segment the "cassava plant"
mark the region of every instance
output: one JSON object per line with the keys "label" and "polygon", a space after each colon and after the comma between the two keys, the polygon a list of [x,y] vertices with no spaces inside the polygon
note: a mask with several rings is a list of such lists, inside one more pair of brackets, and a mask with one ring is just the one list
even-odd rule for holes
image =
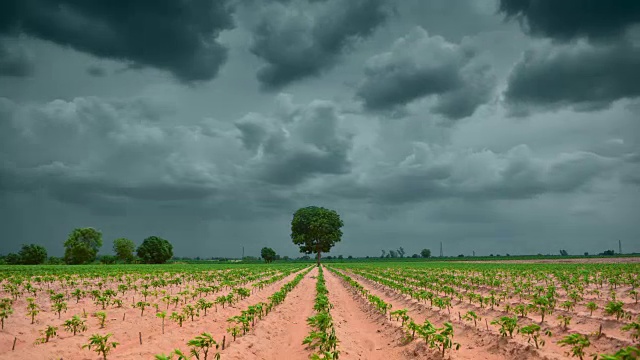
{"label": "cassava plant", "polygon": [[590,342],[587,336],[578,333],[574,333],[566,336],[557,343],[563,346],[571,346],[570,350],[567,354],[573,357],[577,357],[581,360],[583,360],[585,355],[584,349],[590,346]]}
{"label": "cassava plant", "polygon": [[74,336],[78,333],[86,331],[87,329],[85,322],[85,320],[82,320],[78,315],[74,315],[71,319],[65,321],[63,325],[66,331],[71,332],[72,332]]}
{"label": "cassava plant", "polygon": [[[520,333],[527,338],[528,343],[533,342],[537,350],[541,346],[545,346],[545,341],[546,340],[542,339],[541,328],[538,324],[533,324],[521,327],[519,330]],[[548,336],[552,336],[552,333],[548,330],[544,330],[543,334]]]}
{"label": "cassava plant", "polygon": [[103,357],[103,360],[107,360],[107,355],[120,343],[114,342],[110,342],[109,339],[112,335],[111,333],[104,335],[94,334],[89,338],[89,342],[81,347],[85,349],[93,350]]}
{"label": "cassava plant", "polygon": [[106,312],[99,311],[101,312],[96,312],[95,315],[99,322],[100,328],[104,328],[105,326],[106,316],[107,316]]}

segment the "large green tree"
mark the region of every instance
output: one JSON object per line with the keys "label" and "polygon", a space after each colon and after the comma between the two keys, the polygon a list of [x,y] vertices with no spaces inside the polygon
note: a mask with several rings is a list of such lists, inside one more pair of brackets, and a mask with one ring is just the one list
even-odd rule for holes
{"label": "large green tree", "polygon": [[141,245],[137,248],[137,256],[141,258],[144,263],[153,264],[162,264],[173,257],[173,246],[166,240],[156,236],[152,236],[145,239]]}
{"label": "large green tree", "polygon": [[421,255],[423,258],[427,258],[431,257],[431,250],[426,248],[421,251]]}
{"label": "large green tree", "polygon": [[27,245],[22,245],[22,247],[18,254],[20,258],[20,263],[27,265],[35,265],[44,264],[46,261],[48,256],[47,251],[43,246],[35,244],[31,244]]}
{"label": "large green tree", "polygon": [[65,250],[64,259],[67,264],[85,264],[95,261],[98,251],[102,245],[102,235],[100,231],[90,227],[88,228],[77,228],[73,230],[64,244]]}
{"label": "large green tree", "polygon": [[300,208],[294,213],[291,225],[291,236],[293,243],[299,246],[301,252],[307,254],[316,253],[317,264],[320,264],[321,252],[329,252],[336,242],[341,241],[342,232],[341,228],[344,224],[337,212],[323,207],[309,206],[310,207]]}
{"label": "large green tree", "polygon": [[135,245],[133,241],[129,239],[123,238],[115,239],[113,245],[113,250],[117,258],[123,261],[127,262],[131,262],[134,257]]}
{"label": "large green tree", "polygon": [[268,263],[269,263],[276,259],[276,252],[272,248],[264,247],[261,251],[261,256],[267,264]]}

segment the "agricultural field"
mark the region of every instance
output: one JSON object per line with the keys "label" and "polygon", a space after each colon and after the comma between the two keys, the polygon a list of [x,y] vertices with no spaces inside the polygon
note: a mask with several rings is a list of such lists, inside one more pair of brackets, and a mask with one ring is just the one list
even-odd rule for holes
{"label": "agricultural field", "polygon": [[386,359],[635,359],[639,357],[640,330],[639,305],[640,263],[595,264],[430,262],[362,262],[328,263],[320,267],[310,263],[202,265],[152,265],[0,267],[0,359]]}

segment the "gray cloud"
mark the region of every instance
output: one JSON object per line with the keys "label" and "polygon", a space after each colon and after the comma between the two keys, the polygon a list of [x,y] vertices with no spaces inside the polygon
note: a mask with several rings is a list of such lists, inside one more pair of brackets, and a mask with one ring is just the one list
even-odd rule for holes
{"label": "gray cloud", "polygon": [[87,67],[86,72],[90,75],[94,77],[101,77],[106,75],[106,70],[103,68],[99,66],[94,65],[92,66]]}
{"label": "gray cloud", "polygon": [[119,5],[107,0],[89,2],[66,0],[47,1],[43,0],[24,1],[10,0],[0,4],[0,34],[16,34],[23,33],[101,57],[128,61],[138,66],[149,66],[169,71],[182,81],[209,80],[216,76],[221,65],[226,61],[227,51],[216,39],[220,32],[233,26],[229,1],[216,1],[200,0],[187,2],[138,0]]}
{"label": "gray cloud", "polygon": [[25,77],[31,75],[33,72],[33,66],[32,59],[23,47],[13,42],[9,42],[0,38],[0,76]]}
{"label": "gray cloud", "polygon": [[[340,115],[336,105],[327,101],[314,101],[305,106],[297,105],[282,112],[277,117],[265,117],[259,114],[250,114],[234,123],[241,133],[240,138],[247,149],[255,153],[250,166],[257,171],[259,178],[269,183],[285,185],[294,185],[302,182],[311,177],[324,174],[344,174],[349,172],[351,167],[348,155],[351,145],[350,135],[341,133],[339,129]],[[281,101],[286,101],[289,97],[281,96]]]}
{"label": "gray cloud", "polygon": [[508,87],[505,92],[505,98],[516,110],[538,105],[553,108],[564,106],[571,106],[579,110],[596,110],[610,106],[612,102],[625,98],[632,98],[640,96],[640,56],[640,47],[627,41],[621,41],[605,45],[595,46],[582,41],[569,45],[557,46],[547,45],[525,52],[522,58],[514,67],[508,79]]}
{"label": "gray cloud", "polygon": [[357,96],[363,99],[366,108],[376,110],[394,108],[424,97],[437,96],[438,100],[433,111],[454,119],[470,116],[477,107],[490,99],[495,81],[490,66],[480,59],[473,48],[467,44],[456,45],[439,36],[429,36],[425,30],[419,27],[407,35],[395,41],[390,51],[373,56],[367,61],[365,69],[365,78],[358,87]]}
{"label": "gray cloud", "polygon": [[593,153],[576,151],[551,158],[540,158],[525,145],[519,145],[503,153],[473,149],[459,150],[422,143],[415,143],[413,152],[400,162],[369,167],[356,177],[344,178],[327,184],[327,188],[323,190],[341,197],[367,199],[373,199],[380,204],[397,205],[444,199],[480,200],[527,199],[547,194],[575,192],[586,186],[599,177],[610,177],[612,169],[624,167],[625,162],[617,158],[607,158]]}
{"label": "gray cloud", "polygon": [[622,35],[631,26],[640,22],[640,3],[634,0],[600,1],[568,0],[559,1],[552,0],[500,0],[500,11],[510,18],[514,18],[520,21],[528,33],[537,36],[543,36],[561,40],[568,40],[580,37],[587,37],[591,39],[601,40]]}
{"label": "gray cloud", "polygon": [[370,37],[376,28],[382,24],[388,16],[387,2],[380,0],[358,0],[348,1],[328,0],[314,2],[310,4],[305,1],[293,1],[289,3],[273,2],[264,6],[261,15],[253,29],[253,42],[250,51],[268,63],[258,71],[258,79],[265,89],[277,89],[301,79],[316,76],[333,67],[344,52],[358,40]]}

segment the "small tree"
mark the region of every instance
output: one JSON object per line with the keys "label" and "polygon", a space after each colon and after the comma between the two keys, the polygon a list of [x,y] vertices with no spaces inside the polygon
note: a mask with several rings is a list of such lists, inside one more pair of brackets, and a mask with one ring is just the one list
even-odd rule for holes
{"label": "small tree", "polygon": [[291,225],[291,237],[294,244],[299,245],[300,251],[306,254],[316,253],[317,264],[320,265],[321,252],[328,252],[337,242],[341,241],[342,233],[341,229],[344,224],[336,211],[321,207],[311,206],[299,209],[294,213]]}
{"label": "small tree", "polygon": [[137,256],[141,258],[144,263],[151,264],[162,264],[173,257],[173,246],[166,240],[156,236],[152,236],[145,239],[141,245],[137,248]]}
{"label": "small tree", "polygon": [[47,251],[43,246],[34,244],[29,245],[22,245],[22,247],[18,254],[21,264],[30,265],[35,265],[44,264],[48,258]]}
{"label": "small tree", "polygon": [[429,249],[423,249],[421,252],[421,256],[424,258],[428,258],[431,257],[431,250]]}
{"label": "small tree", "polygon": [[125,238],[120,238],[113,241],[113,250],[117,258],[123,261],[128,262],[133,261],[134,257],[135,245],[133,241]]}
{"label": "small tree", "polygon": [[113,336],[111,333],[104,335],[94,334],[89,338],[89,343],[82,346],[83,349],[86,348],[94,351],[103,356],[103,360],[107,360],[107,355],[120,343],[114,342],[109,342],[109,337]]}
{"label": "small tree", "polygon": [[272,248],[264,247],[263,247],[261,251],[261,256],[267,264],[268,263],[269,263],[276,259],[276,253]]}
{"label": "small tree", "polygon": [[68,264],[84,264],[92,262],[95,260],[99,249],[102,245],[102,233],[93,228],[78,228],[73,230],[64,244],[65,250],[64,260]]}

